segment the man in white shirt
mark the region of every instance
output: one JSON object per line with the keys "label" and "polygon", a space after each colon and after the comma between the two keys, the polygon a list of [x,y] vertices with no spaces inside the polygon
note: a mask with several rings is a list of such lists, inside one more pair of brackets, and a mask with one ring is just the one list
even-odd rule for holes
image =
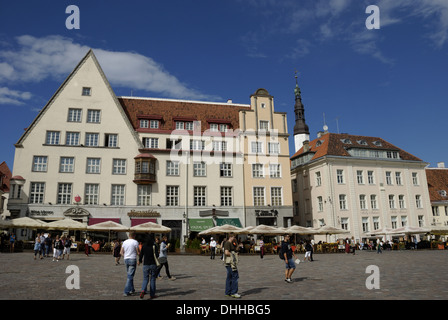
{"label": "man in white shirt", "polygon": [[135,233],[130,231],[129,235],[129,239],[123,242],[122,247],[120,252],[124,259],[125,264],[127,273],[127,279],[124,291],[124,296],[129,296],[135,293],[134,285],[133,280],[135,273],[137,265],[137,257],[140,253],[139,244],[135,239]]}
{"label": "man in white shirt", "polygon": [[215,240],[214,240],[212,236],[211,239],[210,244],[210,248],[211,254],[210,259],[215,259],[216,248],[216,244],[217,244]]}

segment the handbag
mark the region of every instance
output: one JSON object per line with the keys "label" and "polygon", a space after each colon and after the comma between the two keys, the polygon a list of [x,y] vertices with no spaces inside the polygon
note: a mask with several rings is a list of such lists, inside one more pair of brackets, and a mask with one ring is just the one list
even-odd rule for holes
{"label": "handbag", "polygon": [[155,262],[157,267],[161,266],[160,265],[160,263],[157,257],[156,258],[155,249],[155,245],[153,245],[153,253]]}
{"label": "handbag", "polygon": [[159,257],[158,259],[161,265],[162,264],[163,264],[167,262],[167,257]]}

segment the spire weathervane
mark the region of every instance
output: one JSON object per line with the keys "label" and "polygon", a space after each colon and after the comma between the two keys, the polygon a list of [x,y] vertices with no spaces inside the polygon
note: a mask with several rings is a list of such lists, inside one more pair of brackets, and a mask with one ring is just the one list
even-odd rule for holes
{"label": "spire weathervane", "polygon": [[301,99],[301,93],[300,89],[298,85],[298,72],[296,69],[295,72],[296,86],[294,90],[296,99],[298,98]]}

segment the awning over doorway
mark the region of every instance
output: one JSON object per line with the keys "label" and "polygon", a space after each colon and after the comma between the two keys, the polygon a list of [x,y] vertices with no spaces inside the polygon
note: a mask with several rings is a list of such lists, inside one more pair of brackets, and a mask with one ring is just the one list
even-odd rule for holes
{"label": "awning over doorway", "polygon": [[102,222],[111,221],[118,223],[120,223],[120,218],[89,218],[88,225],[92,225],[97,224]]}
{"label": "awning over doorway", "polygon": [[234,226],[241,228],[242,228],[242,225],[239,218],[216,218],[217,226],[221,226],[226,224]]}
{"label": "awning over doorway", "polygon": [[131,220],[131,227],[132,227],[145,223],[150,222],[157,223],[157,219],[141,218],[134,218],[132,219]]}
{"label": "awning over doorway", "polygon": [[206,230],[211,228],[215,226],[214,225],[213,219],[189,219],[189,223],[190,231],[198,232]]}

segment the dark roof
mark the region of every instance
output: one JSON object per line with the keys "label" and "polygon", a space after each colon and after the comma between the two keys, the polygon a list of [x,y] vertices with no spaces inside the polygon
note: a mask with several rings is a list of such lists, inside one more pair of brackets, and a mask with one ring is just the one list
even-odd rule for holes
{"label": "dark roof", "polygon": [[10,185],[10,181],[12,174],[9,168],[6,163],[7,162],[2,162],[0,165],[0,176],[2,176],[2,180],[1,178],[2,183],[0,186],[0,190],[2,190],[4,192],[9,192]]}
{"label": "dark roof", "polygon": [[[377,137],[360,136],[356,135],[344,134],[328,133],[309,142],[309,152],[315,153],[311,160],[314,160],[326,156],[333,156],[352,157],[347,150],[350,148],[362,148],[371,150],[373,149],[391,151],[398,151],[401,160],[422,161],[421,159],[395,146],[381,138]],[[304,153],[302,148],[295,153],[291,158],[292,160]],[[342,142],[345,140],[350,140],[350,144]]]}
{"label": "dark roof", "polygon": [[142,131],[139,127],[139,119],[154,119],[161,120],[159,131],[171,131],[175,129],[175,121],[201,121],[201,132],[205,131],[208,127],[208,123],[225,123],[229,124],[229,128],[234,130],[239,128],[239,110],[250,110],[250,105],[244,105],[207,102],[184,101],[182,100],[152,99],[125,97],[117,97],[132,124],[135,130]]}
{"label": "dark roof", "polygon": [[445,169],[435,168],[429,168],[425,170],[426,172],[428,187],[430,199],[431,202],[436,201],[448,201],[448,197],[441,194],[440,191],[445,190],[448,194],[448,169],[444,168]]}

